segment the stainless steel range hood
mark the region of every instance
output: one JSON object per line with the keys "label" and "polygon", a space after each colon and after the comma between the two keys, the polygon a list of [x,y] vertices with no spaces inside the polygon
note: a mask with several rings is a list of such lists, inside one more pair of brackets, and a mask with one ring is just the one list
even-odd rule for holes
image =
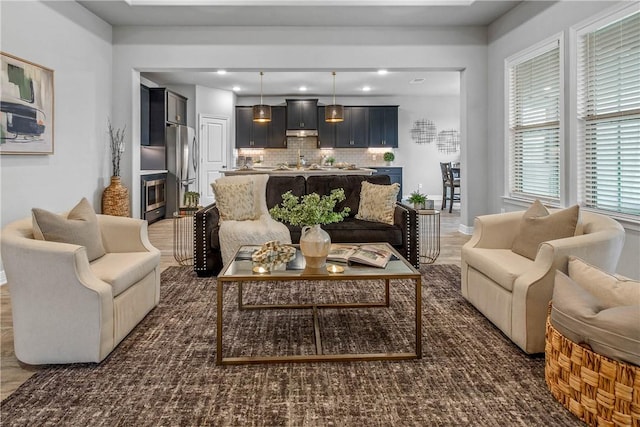
{"label": "stainless steel range hood", "polygon": [[318,135],[318,130],[312,129],[306,129],[302,130],[286,130],[286,136],[289,137],[303,138],[308,137],[317,137]]}

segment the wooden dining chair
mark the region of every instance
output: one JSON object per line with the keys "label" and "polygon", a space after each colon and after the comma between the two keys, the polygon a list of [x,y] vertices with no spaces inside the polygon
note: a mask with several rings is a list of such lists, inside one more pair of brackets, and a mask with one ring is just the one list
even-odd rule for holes
{"label": "wooden dining chair", "polygon": [[[452,211],[454,201],[460,202],[460,181],[459,176],[454,178],[454,175],[451,162],[440,162],[441,172],[443,185],[442,198],[442,204],[441,209],[446,209],[447,197],[450,201],[449,212],[450,214]],[[456,194],[456,187],[458,191]]]}

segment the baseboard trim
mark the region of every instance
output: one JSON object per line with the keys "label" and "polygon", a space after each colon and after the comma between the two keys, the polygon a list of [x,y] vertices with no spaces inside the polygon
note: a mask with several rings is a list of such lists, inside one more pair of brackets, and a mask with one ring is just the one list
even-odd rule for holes
{"label": "baseboard trim", "polygon": [[473,233],[474,227],[472,226],[467,226],[463,224],[460,224],[459,227],[459,232],[466,235],[472,235]]}
{"label": "baseboard trim", "polygon": [[4,270],[0,270],[0,286],[5,285],[7,282],[6,275]]}

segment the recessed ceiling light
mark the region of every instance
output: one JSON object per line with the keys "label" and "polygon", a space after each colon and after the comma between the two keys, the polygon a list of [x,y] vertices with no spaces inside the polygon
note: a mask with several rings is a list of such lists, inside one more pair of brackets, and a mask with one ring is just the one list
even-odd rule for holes
{"label": "recessed ceiling light", "polygon": [[301,92],[307,91],[307,87],[305,86],[300,86],[299,89],[299,91],[303,91]]}
{"label": "recessed ceiling light", "polygon": [[221,70],[217,70],[217,74],[222,75],[226,74],[227,72],[226,70],[220,69]]}
{"label": "recessed ceiling light", "polygon": [[426,79],[424,78],[415,78],[408,83],[413,84],[420,84],[424,83]]}
{"label": "recessed ceiling light", "polygon": [[376,72],[380,75],[386,75],[388,72],[388,70],[384,69],[380,69]]}
{"label": "recessed ceiling light", "polygon": [[361,89],[366,92],[367,92],[371,90],[371,87],[367,86],[365,86]]}
{"label": "recessed ceiling light", "polygon": [[235,92],[239,91],[242,89],[238,86],[233,86],[232,90]]}

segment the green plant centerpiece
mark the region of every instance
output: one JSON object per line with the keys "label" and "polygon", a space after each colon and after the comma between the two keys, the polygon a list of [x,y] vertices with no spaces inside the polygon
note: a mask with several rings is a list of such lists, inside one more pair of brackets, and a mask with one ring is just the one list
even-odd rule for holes
{"label": "green plant centerpiece", "polygon": [[414,209],[433,209],[433,201],[428,201],[427,195],[423,194],[417,190],[412,192],[407,200],[414,205]]}
{"label": "green plant centerpiece", "polygon": [[423,207],[427,199],[426,195],[423,194],[416,190],[416,191],[412,192],[409,197],[408,200],[409,202],[413,203],[415,208]]}
{"label": "green plant centerpiece", "polygon": [[388,163],[390,163],[394,161],[395,157],[394,153],[392,152],[385,152],[383,155],[383,160]]}
{"label": "green plant centerpiece", "polygon": [[320,196],[316,193],[307,194],[301,197],[295,196],[289,191],[282,195],[282,203],[270,209],[269,214],[276,220],[281,220],[295,226],[301,226],[300,249],[305,259],[306,267],[311,270],[318,270],[325,267],[331,244],[330,236],[319,226],[342,221],[349,214],[350,210],[347,206],[337,213],[334,209],[337,203],[345,199],[344,189],[340,188],[331,191],[329,195]]}

